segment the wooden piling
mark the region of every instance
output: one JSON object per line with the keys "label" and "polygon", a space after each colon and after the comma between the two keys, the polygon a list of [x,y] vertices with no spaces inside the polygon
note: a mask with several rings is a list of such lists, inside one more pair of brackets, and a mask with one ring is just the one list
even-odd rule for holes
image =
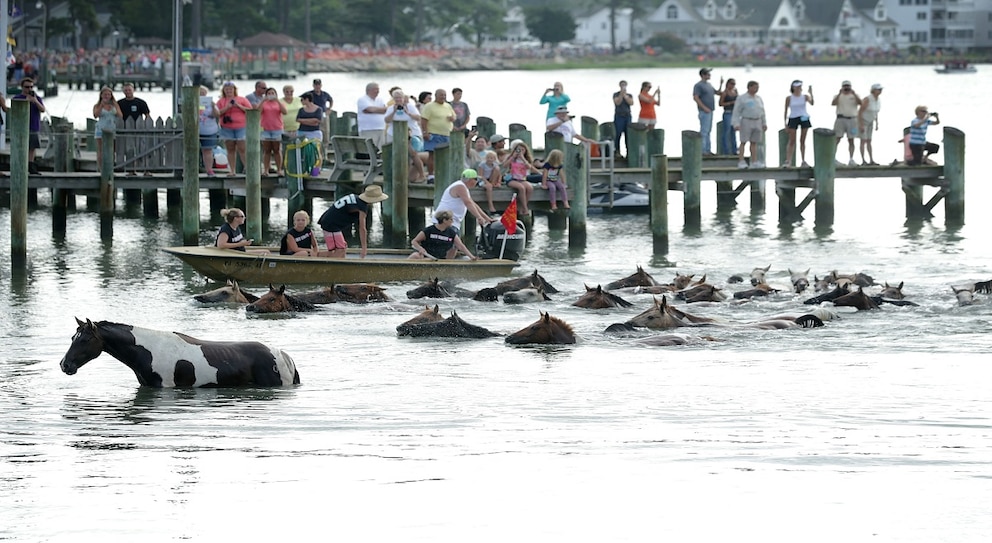
{"label": "wooden piling", "polygon": [[788,152],[788,132],[785,128],[778,131],[778,156],[780,157],[779,164],[781,165],[786,164],[790,167],[795,167],[797,163],[796,161],[797,149],[796,149],[799,145],[799,129],[797,129],[796,140],[795,145],[790,156]]}
{"label": "wooden piling", "polygon": [[450,169],[451,163],[450,158],[451,148],[447,145],[438,145],[434,151],[435,173],[434,208],[437,208],[444,191],[455,180]]}
{"label": "wooden piling", "polygon": [[[587,172],[590,167],[589,150],[586,145],[565,143],[566,153],[566,182],[574,191],[574,196],[570,201],[571,209],[567,210],[569,238],[569,249],[575,249],[585,248],[587,243],[588,187]],[[528,234],[528,239],[532,238],[532,234]]]}
{"label": "wooden piling", "polygon": [[658,155],[664,155],[665,132],[664,129],[658,128],[654,128],[648,132],[647,147],[647,151],[649,162],[647,166],[649,168],[653,166],[652,159]]}
{"label": "wooden piling", "polygon": [[525,125],[517,123],[512,123],[509,125],[508,140],[506,147],[508,150],[513,140],[519,139],[525,142],[529,148],[533,150],[532,139],[532,135],[531,131],[527,129]]}
{"label": "wooden piling", "polygon": [[951,127],[945,127],[943,131],[944,154],[945,160],[944,171],[947,193],[945,197],[945,224],[951,226],[960,226],[965,222],[965,135],[961,130]]}
{"label": "wooden piling", "polygon": [[[53,164],[54,172],[66,172],[70,170],[73,157],[70,142],[72,135],[72,124],[61,118],[58,122],[53,122],[53,136],[55,150]],[[64,239],[66,228],[68,201],[72,193],[71,189],[52,188],[52,218],[53,234]]]}
{"label": "wooden piling", "polygon": [[599,132],[599,126],[598,122],[595,118],[587,116],[582,116],[580,119],[580,131],[581,135],[594,141],[600,141]]}
{"label": "wooden piling", "polygon": [[648,132],[650,127],[647,124],[636,122],[629,125],[626,133],[627,143],[627,166],[631,168],[644,168],[648,167]]}
{"label": "wooden piling", "polygon": [[837,142],[836,136],[833,130],[821,128],[816,128],[813,132],[814,155],[815,203],[815,226],[820,227],[828,227],[834,223],[835,206],[835,186],[836,166],[835,157]]}
{"label": "wooden piling", "polygon": [[102,162],[99,166],[101,175],[99,203],[100,229],[101,239],[105,241],[112,241],[113,235],[113,224],[116,196],[116,191],[114,181],[114,152],[115,132],[104,132],[101,139],[102,149]]}
{"label": "wooden piling", "polygon": [[[246,179],[245,210],[246,217],[245,232],[246,237],[261,242],[262,238],[261,185],[261,111],[256,109],[246,110],[246,156],[245,175]],[[298,210],[291,207],[286,210],[290,217]],[[195,173],[198,178],[199,173],[198,165]]]}
{"label": "wooden piling", "polygon": [[454,179],[458,179],[465,168],[466,148],[466,137],[463,131],[454,130],[449,134],[449,139],[451,150],[449,157],[451,164],[450,170]]}
{"label": "wooden piling", "polygon": [[[198,89],[194,87],[184,87],[182,91],[182,111],[181,120],[183,128],[183,148],[184,152],[183,169],[183,188],[181,193],[182,207],[182,228],[184,245],[194,246],[199,244],[199,158],[200,154],[199,143],[199,127],[198,123],[199,99]],[[234,167],[233,157],[229,157],[230,167]]]}
{"label": "wooden piling", "polygon": [[668,191],[669,177],[667,155],[654,155],[652,159],[652,172],[650,194],[650,226],[652,234],[653,254],[658,256],[667,255],[669,250]]}
{"label": "wooden piling", "polygon": [[25,99],[11,99],[7,130],[10,136],[10,165],[11,183],[10,196],[11,218],[11,249],[10,253],[12,270],[22,270],[26,267],[27,239],[28,185],[28,163],[30,102]]}
{"label": "wooden piling", "polygon": [[[389,139],[382,144],[380,160],[381,158],[383,184],[382,187],[383,192],[388,195],[392,195],[394,183],[393,162],[393,142]],[[382,229],[383,227],[383,244],[387,247],[392,247],[396,245],[392,238],[392,234],[395,210],[394,209],[395,203],[394,198],[390,197],[380,205]]]}
{"label": "wooden piling", "polygon": [[686,130],[682,132],[682,177],[684,189],[684,205],[685,225],[697,228],[701,225],[701,179],[702,171],[701,136],[698,131]]}
{"label": "wooden piling", "polygon": [[480,116],[475,119],[477,130],[477,135],[484,137],[488,140],[496,133],[494,120],[488,117]]}
{"label": "wooden piling", "polygon": [[599,125],[599,141],[608,141],[612,153],[615,157],[619,153],[619,149],[613,148],[616,140],[616,129],[613,122],[606,122]]}
{"label": "wooden piling", "polygon": [[[408,121],[394,120],[393,125],[391,162],[392,166],[391,185],[389,194],[392,205],[391,243],[394,248],[406,248],[410,239],[409,223],[410,219],[409,213],[409,136]],[[464,144],[464,135],[460,132],[461,137]]]}

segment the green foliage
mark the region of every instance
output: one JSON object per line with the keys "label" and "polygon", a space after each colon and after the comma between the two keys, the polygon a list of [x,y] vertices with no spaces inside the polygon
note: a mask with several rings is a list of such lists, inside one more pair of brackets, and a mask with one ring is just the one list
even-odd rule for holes
{"label": "green foliage", "polygon": [[651,36],[644,44],[662,51],[675,54],[683,52],[687,46],[686,42],[676,35],[669,33],[662,33]]}
{"label": "green foliage", "polygon": [[487,37],[497,37],[505,35],[508,28],[503,18],[505,12],[501,6],[496,3],[483,2],[462,21],[457,30],[465,39],[473,42],[480,49],[483,41]]}
{"label": "green foliage", "polygon": [[545,44],[554,44],[574,39],[576,26],[574,18],[568,10],[557,8],[536,6],[538,7],[524,7],[524,13],[527,27],[530,34]]}

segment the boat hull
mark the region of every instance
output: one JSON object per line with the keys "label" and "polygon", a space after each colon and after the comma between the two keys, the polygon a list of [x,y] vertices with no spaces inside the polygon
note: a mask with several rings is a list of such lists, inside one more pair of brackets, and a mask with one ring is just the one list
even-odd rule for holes
{"label": "boat hull", "polygon": [[235,280],[244,284],[325,284],[399,282],[424,281],[434,278],[469,280],[508,276],[519,264],[513,260],[499,259],[477,260],[408,260],[409,250],[370,250],[366,258],[362,259],[356,254],[349,253],[346,258],[300,257],[274,254],[266,255],[255,255],[233,250],[199,246],[163,247],[164,252],[174,255],[204,276],[217,281]]}

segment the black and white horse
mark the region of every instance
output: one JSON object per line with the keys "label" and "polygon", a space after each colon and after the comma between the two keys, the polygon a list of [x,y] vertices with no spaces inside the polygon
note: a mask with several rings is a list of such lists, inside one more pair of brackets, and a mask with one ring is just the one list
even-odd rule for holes
{"label": "black and white horse", "polygon": [[60,363],[63,372],[72,376],[82,366],[106,352],[132,369],[141,385],[152,387],[191,387],[286,386],[301,383],[293,359],[280,349],[268,347],[258,342],[222,342],[201,340],[176,332],[165,332],[105,321],[93,322],[88,319],[84,322],[77,318],[78,327],[70,346]]}

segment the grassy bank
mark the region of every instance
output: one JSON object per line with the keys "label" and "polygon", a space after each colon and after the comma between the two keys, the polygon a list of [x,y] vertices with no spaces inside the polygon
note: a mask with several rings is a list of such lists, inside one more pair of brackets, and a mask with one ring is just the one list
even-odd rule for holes
{"label": "grassy bank", "polygon": [[[741,66],[748,64],[755,66],[850,66],[931,65],[941,63],[949,58],[933,55],[909,55],[898,57],[848,57],[826,56],[815,58],[799,58],[759,59],[744,57],[733,59],[722,58],[718,59],[699,58],[689,55],[665,55],[653,56],[627,53],[622,55],[573,58],[560,57],[545,59],[523,59],[516,61],[519,69],[532,71],[574,69],[596,69],[677,68],[696,67],[703,65],[715,68]],[[992,62],[988,55],[970,55],[962,58],[974,64]]]}

